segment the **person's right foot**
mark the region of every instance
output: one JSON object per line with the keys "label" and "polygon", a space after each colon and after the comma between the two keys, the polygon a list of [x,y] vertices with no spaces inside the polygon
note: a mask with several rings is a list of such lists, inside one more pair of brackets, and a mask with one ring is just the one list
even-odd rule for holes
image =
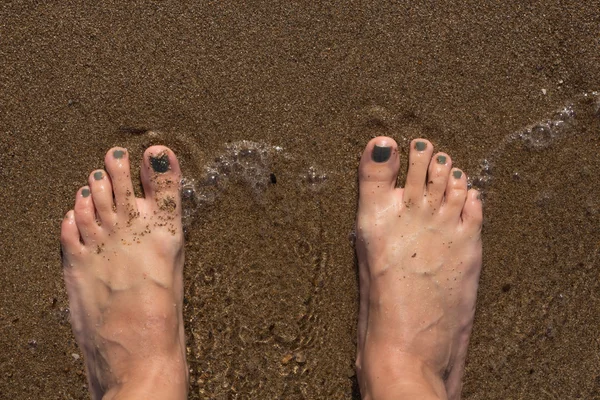
{"label": "person's right foot", "polygon": [[363,399],[459,399],[465,359],[474,317],[477,290],[482,260],[481,228],[482,220],[482,205],[477,190],[467,190],[466,174],[452,166],[450,157],[442,152],[433,156],[433,145],[422,138],[411,142],[407,180],[404,188],[395,188],[399,164],[397,144],[391,138],[379,137],[370,141],[363,154],[359,169],[359,203],[356,223],[357,235],[356,245],[360,279],[360,309],[358,330],[357,371]]}
{"label": "person's right foot", "polygon": [[187,372],[182,312],[184,251],[181,218],[180,183],[181,174],[177,160],[172,151],[163,146],[153,146],[146,150],[140,173],[145,195],[144,199],[135,197],[130,173],[129,154],[124,148],[114,148],[104,157],[107,171],[97,170],[88,177],[89,184],[77,192],[74,210],[69,211],[62,223],[61,238],[64,277],[71,310],[71,322],[76,339],[84,355],[88,380],[93,399],[185,399],[187,395]]}

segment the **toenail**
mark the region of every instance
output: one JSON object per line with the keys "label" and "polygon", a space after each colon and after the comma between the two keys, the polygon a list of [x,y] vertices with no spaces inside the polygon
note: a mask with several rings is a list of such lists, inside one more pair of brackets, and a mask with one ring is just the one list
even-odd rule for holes
{"label": "toenail", "polygon": [[372,152],[372,160],[376,162],[381,163],[388,161],[391,155],[391,150],[393,149],[389,146],[383,146],[375,145]]}
{"label": "toenail", "polygon": [[86,188],[85,188],[83,189],[82,189],[81,193],[82,197],[86,198],[87,197],[90,195],[90,190]]}
{"label": "toenail", "polygon": [[125,152],[126,151],[120,150],[114,150],[113,154],[114,158],[119,159],[120,159],[124,156]]}
{"label": "toenail", "polygon": [[462,171],[458,170],[454,170],[456,171],[453,171],[453,175],[455,179],[460,179],[462,176]]}
{"label": "toenail", "polygon": [[164,173],[168,171],[170,166],[168,155],[166,152],[164,152],[156,156],[150,156],[149,159],[151,166],[155,172],[162,173]]}
{"label": "toenail", "polygon": [[100,171],[98,171],[94,173],[94,176],[93,174],[95,180],[101,180],[103,176],[102,172]]}
{"label": "toenail", "polygon": [[443,155],[439,155],[437,158],[437,162],[440,164],[445,164],[447,159],[447,157]]}
{"label": "toenail", "polygon": [[427,148],[427,144],[426,142],[418,141],[415,144],[415,149],[418,151],[423,151]]}

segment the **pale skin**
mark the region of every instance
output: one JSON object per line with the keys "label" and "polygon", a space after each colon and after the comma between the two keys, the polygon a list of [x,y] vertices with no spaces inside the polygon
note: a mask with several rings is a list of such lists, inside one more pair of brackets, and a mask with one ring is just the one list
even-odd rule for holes
{"label": "pale skin", "polygon": [[482,206],[477,190],[467,190],[466,174],[452,166],[451,158],[445,153],[434,153],[433,145],[425,139],[415,139],[410,143],[407,178],[404,188],[396,188],[396,182],[400,161],[396,143],[392,138],[378,137],[369,142],[362,156],[359,168],[359,203],[356,224],[357,235],[356,248],[359,265],[360,287],[360,307],[356,366],[363,399],[459,399],[466,352],[473,323],[482,252],[481,238]]}
{"label": "pale skin", "polygon": [[[467,190],[465,173],[458,174],[445,153],[433,154],[433,145],[424,139],[417,139],[411,143],[408,178],[404,189],[394,187],[400,162],[396,143],[391,138],[381,137],[369,141],[359,165],[359,201],[356,248],[359,264],[361,302],[360,306],[356,366],[363,399],[459,399],[466,352],[473,321],[478,280],[481,266],[481,204],[477,191]],[[182,309],[183,293],[183,234],[181,222],[180,169],[174,153],[164,146],[151,146],[144,154],[140,172],[145,198],[135,198],[130,175],[129,154],[125,148],[110,149],[105,158],[106,170],[96,170],[90,174],[87,185],[77,191],[74,210],[69,211],[62,222],[61,237],[64,276],[70,303],[73,332],[84,356],[90,392],[93,399],[186,399],[188,389],[188,369],[186,364]]]}

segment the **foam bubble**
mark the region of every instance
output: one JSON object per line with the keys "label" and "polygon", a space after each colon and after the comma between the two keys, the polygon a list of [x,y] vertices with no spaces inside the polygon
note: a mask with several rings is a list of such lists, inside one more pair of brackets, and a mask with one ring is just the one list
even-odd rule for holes
{"label": "foam bubble", "polygon": [[322,183],[328,179],[328,175],[320,171],[315,167],[311,166],[308,170],[306,174],[303,175],[303,179],[312,186],[321,184]]}
{"label": "foam bubble", "polygon": [[573,108],[573,104],[570,104],[558,111],[548,120],[539,122],[527,128],[523,131],[518,133],[516,137],[524,142],[529,149],[536,150],[544,149],[552,145],[555,140],[563,135],[566,129],[575,116],[575,112]]}

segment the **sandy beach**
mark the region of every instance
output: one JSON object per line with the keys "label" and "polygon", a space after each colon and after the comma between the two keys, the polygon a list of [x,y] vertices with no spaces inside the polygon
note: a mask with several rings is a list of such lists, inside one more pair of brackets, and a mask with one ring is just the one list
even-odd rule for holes
{"label": "sandy beach", "polygon": [[407,144],[412,138],[425,137],[454,160],[484,192],[484,258],[475,323],[465,374],[463,399],[600,399],[600,156],[600,47],[600,2],[522,1],[309,2],[209,1],[187,4],[172,0],[120,2],[110,0],[97,6],[89,2],[5,2],[0,8],[0,255],[0,399],[89,399],[81,355],[71,331],[59,251],[59,224],[91,170],[103,167],[104,152],[114,145],[125,146],[138,164],[144,148],[157,142],[169,146],[179,155],[185,180],[186,282],[184,315],[191,383],[189,399],[359,399],[354,366],[358,305],[358,282],[352,237],[357,198],[357,170],[359,155],[370,137],[392,135],[402,147],[401,183],[405,177]]}

